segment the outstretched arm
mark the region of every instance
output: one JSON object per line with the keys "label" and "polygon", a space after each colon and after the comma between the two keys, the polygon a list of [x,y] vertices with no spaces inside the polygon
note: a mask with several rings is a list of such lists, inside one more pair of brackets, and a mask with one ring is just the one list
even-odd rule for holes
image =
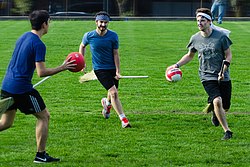
{"label": "outstretched arm", "polygon": [[70,56],[68,59],[63,62],[63,64],[55,68],[46,68],[45,62],[36,62],[36,66],[37,74],[39,77],[44,77],[54,75],[60,72],[70,69],[75,69],[76,64],[74,64],[75,60],[70,61]]}
{"label": "outstretched arm", "polygon": [[186,64],[192,60],[195,54],[195,53],[190,51],[182,57],[177,63],[168,67],[167,69],[174,68],[178,68]]}

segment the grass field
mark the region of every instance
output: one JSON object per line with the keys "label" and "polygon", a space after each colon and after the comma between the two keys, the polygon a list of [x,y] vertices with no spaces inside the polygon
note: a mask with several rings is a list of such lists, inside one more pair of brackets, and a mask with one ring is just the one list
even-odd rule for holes
{"label": "grass field", "polygon": [[[227,116],[229,125],[234,133],[233,139],[221,142],[220,138],[224,135],[221,127],[216,128],[211,125],[210,116],[200,112],[206,105],[207,96],[202,87],[197,74],[198,64],[197,56],[192,62],[181,68],[183,72],[183,79],[175,84],[167,82],[164,75],[166,67],[174,63],[187,52],[186,46],[191,35],[197,32],[196,21],[115,21],[110,23],[109,28],[116,31],[119,35],[120,41],[120,51],[122,75],[149,75],[148,79],[125,79],[120,81],[119,95],[125,111],[133,127],[129,129],[122,129],[117,116],[113,109],[109,120],[105,120],[100,113],[102,108],[100,101],[102,97],[106,96],[106,90],[96,81],[80,84],[77,79],[83,74],[66,71],[52,77],[37,88],[43,97],[51,114],[51,118],[47,151],[53,156],[60,157],[62,161],[50,166],[64,166],[107,167],[112,166],[132,167],[199,166],[250,166],[250,138],[249,129],[250,111],[249,107],[250,91],[250,75],[248,74],[250,61],[249,50],[250,43],[249,38],[250,28],[250,22],[225,22],[222,26],[231,30],[233,60],[230,67],[233,86],[232,101],[231,109]],[[34,166],[33,161],[36,152],[35,137],[35,117],[27,116],[18,112],[13,127],[0,133],[0,166]],[[46,63],[47,67],[54,67],[60,65],[69,52],[77,51],[84,33],[95,28],[94,21],[53,21],[48,34],[42,38],[47,47],[47,54]],[[1,21],[0,42],[0,84],[3,78],[13,50],[16,39],[23,33],[30,30],[29,21]],[[91,70],[91,58],[88,46],[86,57],[87,65]],[[35,73],[33,81],[34,83],[40,80]]]}

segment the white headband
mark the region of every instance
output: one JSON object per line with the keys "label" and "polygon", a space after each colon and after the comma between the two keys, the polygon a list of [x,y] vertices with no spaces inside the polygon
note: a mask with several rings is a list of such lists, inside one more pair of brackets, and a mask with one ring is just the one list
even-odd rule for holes
{"label": "white headband", "polygon": [[207,14],[199,12],[200,13],[197,13],[196,17],[201,16],[205,17],[206,18],[211,21],[212,20],[211,16],[210,16]]}

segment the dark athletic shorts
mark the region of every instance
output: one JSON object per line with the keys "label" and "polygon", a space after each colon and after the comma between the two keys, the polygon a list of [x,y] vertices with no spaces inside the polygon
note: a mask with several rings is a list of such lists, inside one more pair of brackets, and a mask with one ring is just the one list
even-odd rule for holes
{"label": "dark athletic shorts", "polygon": [[208,103],[212,103],[215,98],[219,96],[222,98],[223,108],[225,109],[229,109],[231,104],[231,96],[232,88],[231,81],[221,81],[219,84],[218,81],[205,81],[201,83],[203,84],[203,86],[209,97],[208,98]]}
{"label": "dark athletic shorts", "polygon": [[7,92],[3,90],[1,90],[1,99],[9,97],[13,97],[14,99],[14,104],[11,106],[10,106],[8,110],[18,109],[23,113],[27,115],[28,114],[32,114],[43,111],[46,107],[46,106],[42,98],[37,90],[33,89],[32,90],[32,91],[24,93],[25,94],[12,94]]}
{"label": "dark athletic shorts", "polygon": [[116,70],[114,69],[110,70],[94,70],[95,73],[99,81],[103,86],[106,90],[108,90],[113,86],[115,85],[118,90],[119,82],[119,80],[117,80],[114,78],[116,75]]}

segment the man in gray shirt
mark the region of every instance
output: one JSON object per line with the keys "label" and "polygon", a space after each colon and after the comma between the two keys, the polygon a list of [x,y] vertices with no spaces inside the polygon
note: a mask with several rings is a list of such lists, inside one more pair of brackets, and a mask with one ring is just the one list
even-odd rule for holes
{"label": "man in gray shirt", "polygon": [[233,134],[229,128],[227,123],[225,111],[229,110],[230,106],[231,96],[231,91],[232,87],[229,72],[229,67],[232,57],[230,46],[232,43],[225,33],[211,28],[212,19],[212,15],[210,10],[206,8],[201,8],[196,10],[196,18],[198,27],[200,31],[195,34],[191,37],[190,41],[187,47],[189,49],[188,53],[183,56],[177,63],[167,68],[177,68],[190,62],[194,57],[196,52],[198,52],[199,66],[199,76],[205,90],[209,96],[208,103],[211,104],[211,109],[213,113],[212,120],[213,125],[217,126],[221,125],[225,133],[222,140],[227,140],[231,138]]}

